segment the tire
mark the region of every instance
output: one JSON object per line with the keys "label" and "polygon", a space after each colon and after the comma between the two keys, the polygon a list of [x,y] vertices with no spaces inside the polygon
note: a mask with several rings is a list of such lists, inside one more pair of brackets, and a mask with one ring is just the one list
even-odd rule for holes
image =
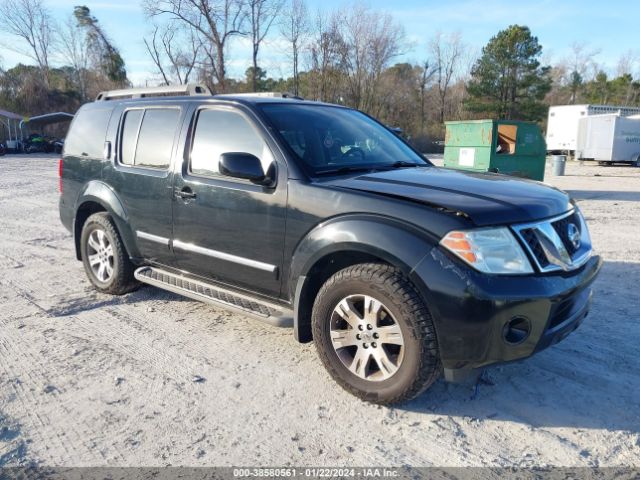
{"label": "tire", "polygon": [[81,237],[81,255],[84,268],[87,275],[94,288],[101,292],[116,295],[122,295],[137,289],[139,284],[134,277],[134,266],[130,261],[114,222],[106,212],[101,212],[92,215],[88,218],[83,226]]}
{"label": "tire", "polygon": [[[368,263],[351,266],[336,273],[323,285],[315,299],[312,316],[313,336],[318,353],[325,367],[336,382],[353,395],[370,402],[385,405],[407,401],[417,396],[434,383],[442,371],[434,325],[427,307],[414,287],[398,269],[386,264]],[[375,306],[376,314],[364,312],[365,305]]]}

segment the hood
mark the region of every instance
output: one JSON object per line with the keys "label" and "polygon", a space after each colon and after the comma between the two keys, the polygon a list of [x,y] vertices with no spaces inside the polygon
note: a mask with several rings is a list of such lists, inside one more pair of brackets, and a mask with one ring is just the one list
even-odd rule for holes
{"label": "hood", "polygon": [[402,198],[465,213],[477,226],[483,226],[531,222],[564,213],[572,207],[569,196],[561,191],[538,182],[496,174],[466,172],[436,167],[406,168],[367,174],[359,176],[335,179],[328,182],[337,187],[374,193]]}

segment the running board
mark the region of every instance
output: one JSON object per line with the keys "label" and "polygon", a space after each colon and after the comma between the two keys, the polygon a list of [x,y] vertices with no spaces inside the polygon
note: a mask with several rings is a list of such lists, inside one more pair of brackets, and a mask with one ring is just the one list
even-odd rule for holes
{"label": "running board", "polygon": [[231,310],[257,319],[279,327],[293,327],[293,311],[273,303],[267,302],[260,299],[228,290],[212,284],[197,280],[154,267],[147,266],[138,268],[135,272],[135,278],[141,282],[191,298]]}

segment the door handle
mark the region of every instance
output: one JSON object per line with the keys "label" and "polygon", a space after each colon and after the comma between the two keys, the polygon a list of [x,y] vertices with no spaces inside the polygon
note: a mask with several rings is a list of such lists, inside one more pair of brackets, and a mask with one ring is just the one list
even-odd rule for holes
{"label": "door handle", "polygon": [[186,199],[194,199],[198,196],[193,192],[190,187],[184,187],[183,189],[179,190],[175,189],[175,195],[177,198]]}
{"label": "door handle", "polygon": [[105,141],[104,145],[103,154],[104,159],[109,160],[111,156],[112,146],[112,145],[111,141]]}

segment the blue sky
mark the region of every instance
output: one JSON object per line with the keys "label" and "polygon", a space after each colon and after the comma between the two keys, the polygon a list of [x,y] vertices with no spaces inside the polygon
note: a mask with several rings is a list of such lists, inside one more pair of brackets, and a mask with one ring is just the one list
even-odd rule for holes
{"label": "blue sky", "polygon": [[[586,43],[591,50],[598,49],[600,53],[594,59],[613,73],[619,57],[631,50],[640,56],[640,1],[626,0],[599,1],[595,0],[541,0],[537,1],[491,0],[405,0],[397,3],[392,0],[369,0],[366,4],[389,13],[404,27],[408,43],[407,53],[397,60],[418,62],[426,57],[426,43],[437,31],[460,33],[464,42],[477,52],[499,30],[513,23],[528,25],[544,46],[545,60],[554,63],[569,55],[574,42]],[[137,84],[153,83],[154,73],[142,40],[150,27],[137,0],[103,0],[99,1],[65,0],[44,0],[60,22],[72,12],[74,4],[85,3],[99,20],[122,53],[131,79]],[[290,68],[285,45],[273,37],[261,50],[262,63],[270,76],[288,76]],[[246,40],[237,40],[231,46],[229,71],[232,76],[241,76],[250,63],[250,48]],[[321,7],[325,10],[345,6],[349,3],[339,0],[306,0],[311,12]],[[4,68],[27,59],[0,45],[0,57]],[[0,39],[0,44],[9,39]]]}

